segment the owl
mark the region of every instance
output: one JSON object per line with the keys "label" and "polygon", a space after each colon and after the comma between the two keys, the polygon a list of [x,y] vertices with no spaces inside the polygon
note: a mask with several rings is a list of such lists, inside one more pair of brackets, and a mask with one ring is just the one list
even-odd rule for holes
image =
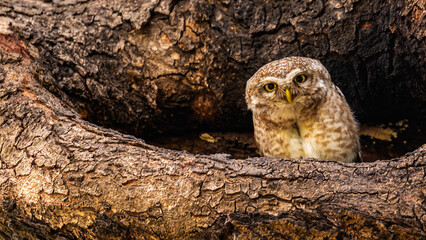
{"label": "owl", "polygon": [[358,129],[358,125],[348,104],[339,88],[334,85],[327,70],[318,60],[302,57],[287,57],[267,64],[260,68],[247,82],[245,96],[248,107],[253,112],[254,134],[257,146],[262,155],[268,157],[293,158],[305,157],[334,160],[345,162],[351,162],[360,161],[360,149]]}

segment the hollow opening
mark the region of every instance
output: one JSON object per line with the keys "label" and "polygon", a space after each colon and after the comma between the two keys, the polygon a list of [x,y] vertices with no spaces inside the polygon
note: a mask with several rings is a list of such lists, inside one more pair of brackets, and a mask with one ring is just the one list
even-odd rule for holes
{"label": "hollow opening", "polygon": [[[168,87],[158,88],[159,94],[157,98],[157,109],[151,112],[147,111],[146,117],[142,118],[130,114],[125,107],[121,108],[124,104],[111,105],[93,102],[83,102],[79,111],[85,119],[96,124],[115,129],[122,132],[133,135],[144,140],[152,145],[174,150],[185,151],[195,154],[207,155],[219,153],[229,154],[232,158],[241,159],[260,156],[254,139],[251,113],[246,109],[243,92],[224,92],[224,99],[218,107],[215,96],[209,91],[195,92],[185,91],[174,93],[180,97],[185,96],[185,99],[166,98]],[[399,157],[416,149],[426,142],[426,126],[422,115],[415,117],[418,111],[405,110],[400,106],[394,106],[390,104],[385,108],[371,104],[354,104],[354,97],[350,98],[354,94],[350,92],[350,87],[343,86],[345,96],[353,107],[356,116],[360,123],[360,139],[363,162],[372,162],[378,160],[386,160]],[[341,79],[338,74],[331,72],[332,79]],[[139,106],[135,107],[144,108],[141,102]],[[368,107],[373,110],[368,111]]]}
{"label": "hollow opening", "polygon": [[[221,153],[230,154],[232,158],[240,159],[250,157],[259,157],[260,155],[257,149],[252,130],[238,131],[208,131],[196,130],[192,132],[174,132],[163,134],[151,135],[144,139],[147,143],[169,149],[185,151],[195,154],[209,155],[210,154]],[[364,162],[372,162],[378,160],[385,160],[399,157],[416,149],[426,142],[425,132],[426,130],[425,125],[420,122],[413,120],[401,119],[403,120],[376,124],[360,124],[360,140],[362,148],[362,157]]]}
{"label": "hollow opening", "polygon": [[[423,28],[415,11],[402,11],[401,6],[390,3],[379,9],[372,8],[369,1],[360,1],[344,7],[351,10],[341,14],[341,9],[319,4],[317,14],[303,14],[313,12],[309,4],[302,4],[299,9],[285,1],[280,4],[270,1],[248,4],[237,4],[232,2],[225,4],[188,4],[184,2],[170,1],[172,6],[167,10],[152,9],[141,29],[135,29],[130,19],[110,29],[99,28],[98,22],[88,24],[83,43],[74,41],[81,39],[79,27],[63,39],[62,33],[41,24],[39,28],[19,30],[39,49],[42,64],[53,77],[41,79],[46,88],[65,93],[84,119],[94,123],[139,137],[156,146],[199,154],[228,153],[234,158],[242,158],[258,156],[251,126],[249,113],[245,113],[244,88],[246,82],[264,63],[287,56],[308,56],[319,59],[329,71],[332,79],[341,89],[361,122],[361,142],[364,161],[396,158],[414,150],[426,142],[424,82],[425,78],[422,38],[417,32]],[[336,13],[342,16],[335,20]]]}
{"label": "hollow opening", "polygon": [[[140,101],[139,96],[149,95],[150,89],[140,90],[133,101],[131,93],[121,102],[108,99],[103,102],[75,100],[81,104],[78,110],[85,119],[96,124],[115,129],[140,138],[153,145],[169,149],[185,151],[195,154],[208,155],[218,153],[230,154],[232,158],[240,159],[259,156],[253,134],[251,112],[247,111],[244,96],[244,88],[241,88],[256,69],[252,69],[238,81],[229,81],[223,87],[219,86],[216,91],[222,94],[222,98],[218,99],[217,95],[207,90],[200,91],[184,89],[173,78],[165,77],[162,84],[157,83],[158,89],[155,110],[144,107],[150,104]],[[405,96],[406,92],[398,93],[387,92],[387,97],[375,96],[383,90],[378,90],[370,94],[376,97],[372,100],[367,97],[365,102],[360,102],[357,98],[358,91],[353,90],[353,86],[344,81],[339,85],[352,108],[360,124],[360,139],[362,150],[362,157],[364,162],[396,158],[413,151],[426,142],[426,126],[424,122],[423,110],[418,108],[419,104],[417,100],[412,98],[399,103],[392,102],[394,98],[388,96],[398,95]],[[333,79],[347,79],[346,73],[342,75],[333,70],[343,68],[339,65],[333,68],[329,65],[330,73]],[[128,110],[142,109],[140,112]],[[170,82],[175,84],[170,88]],[[356,82],[353,78],[350,83]]]}

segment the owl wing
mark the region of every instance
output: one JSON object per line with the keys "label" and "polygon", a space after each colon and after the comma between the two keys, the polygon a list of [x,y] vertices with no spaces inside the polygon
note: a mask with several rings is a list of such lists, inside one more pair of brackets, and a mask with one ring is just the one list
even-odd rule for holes
{"label": "owl wing", "polygon": [[[363,160],[361,154],[361,149],[359,149],[357,153],[357,155],[354,161],[354,162],[359,163],[363,162]],[[335,85],[333,87],[335,88],[337,93],[339,94],[342,99],[346,100],[344,95],[340,89],[340,88]]]}

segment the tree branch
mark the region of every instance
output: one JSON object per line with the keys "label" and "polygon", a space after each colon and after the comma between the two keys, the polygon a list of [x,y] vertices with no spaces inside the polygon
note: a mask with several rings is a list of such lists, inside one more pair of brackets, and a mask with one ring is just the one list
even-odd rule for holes
{"label": "tree branch", "polygon": [[[139,135],[160,130],[172,130],[188,122],[226,129],[226,123],[233,123],[229,127],[246,126],[249,122],[241,88],[250,74],[266,61],[287,55],[306,55],[323,59],[352,103],[372,116],[382,110],[386,113],[404,112],[407,105],[422,115],[422,88],[419,83],[424,71],[424,50],[419,29],[424,29],[422,6],[415,0],[379,2],[371,0],[358,2],[346,1],[300,3],[296,1],[257,3],[252,2],[216,1],[205,3],[197,1],[55,1],[25,0],[20,2],[5,0],[0,5],[0,238],[31,239],[348,239],[426,239],[425,176],[425,157],[426,145],[398,159],[357,164],[348,164],[316,159],[272,159],[266,158],[232,159],[226,154],[198,155],[151,146],[138,138],[90,123],[86,120],[106,126],[113,126]],[[165,120],[182,112],[175,121],[163,128]],[[393,106],[395,96],[408,96]],[[386,89],[375,79],[385,79]],[[378,92],[388,94],[378,99]]]}
{"label": "tree branch", "polygon": [[291,238],[297,236],[303,238],[360,238],[379,239],[397,237],[419,239],[425,237],[425,145],[400,159],[358,164],[345,164],[331,161],[307,159],[277,159],[257,158],[241,160],[231,159],[226,155],[197,156],[187,153],[163,149],[148,145],[139,139],[88,123],[61,101],[43,88],[37,80],[41,74],[48,74],[31,61],[3,51],[0,111],[1,115],[0,141],[1,145],[0,231],[4,237],[20,236],[32,239],[64,237],[69,238],[122,238],[131,237],[140,239],[213,238]]}

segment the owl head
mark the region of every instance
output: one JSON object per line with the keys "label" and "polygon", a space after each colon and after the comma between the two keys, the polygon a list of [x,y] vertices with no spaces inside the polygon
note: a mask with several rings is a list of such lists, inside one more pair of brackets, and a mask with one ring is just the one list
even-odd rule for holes
{"label": "owl head", "polygon": [[333,85],[328,72],[324,66],[318,60],[302,57],[289,57],[271,62],[260,68],[248,81],[246,87],[246,101],[249,108],[254,112],[268,112],[280,109],[287,110],[303,107],[308,107],[322,99],[325,95],[328,89]]}

